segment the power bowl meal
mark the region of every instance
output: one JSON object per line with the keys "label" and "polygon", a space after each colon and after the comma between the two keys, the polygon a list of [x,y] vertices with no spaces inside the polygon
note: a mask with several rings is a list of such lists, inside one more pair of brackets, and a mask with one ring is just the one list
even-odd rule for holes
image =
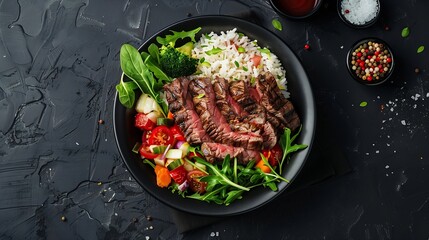
{"label": "power bowl meal", "polygon": [[238,32],[236,28],[202,34],[199,27],[194,29],[185,29],[160,36],[141,52],[129,44],[125,44],[121,47],[120,56],[121,67],[125,75],[116,87],[120,103],[134,113],[131,121],[123,124],[134,124],[133,131],[138,137],[132,150],[134,155],[138,156],[155,180],[152,184],[184,197],[227,206],[238,199],[245,198],[245,194],[260,188],[266,188],[276,192],[281,182],[290,182],[282,174],[288,167],[290,156],[306,148],[308,144],[295,143],[302,129],[300,117],[289,97],[285,70],[276,55],[267,48],[258,46],[258,41]]}

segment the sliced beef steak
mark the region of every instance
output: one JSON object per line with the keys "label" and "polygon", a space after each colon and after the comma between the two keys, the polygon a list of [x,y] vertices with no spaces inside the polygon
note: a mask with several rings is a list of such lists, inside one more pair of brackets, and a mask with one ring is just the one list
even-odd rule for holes
{"label": "sliced beef steak", "polygon": [[181,77],[164,86],[165,95],[169,105],[169,110],[173,113],[176,122],[184,133],[188,142],[194,145],[199,144],[208,162],[221,161],[228,155],[232,158],[236,158],[242,165],[252,160],[259,160],[261,149],[271,149],[277,143],[279,135],[284,127],[289,127],[292,131],[298,128],[300,124],[300,120],[291,102],[286,99],[281,92],[274,77],[270,74],[266,74],[256,79],[254,87],[243,81],[233,81],[229,82],[225,79],[219,78],[212,80],[208,78],[197,78]]}
{"label": "sliced beef steak", "polygon": [[234,147],[229,145],[217,143],[204,143],[201,145],[201,149],[207,161],[212,163],[218,161],[222,161],[228,155],[232,158],[237,158],[238,163],[242,164],[246,164],[253,159],[257,161],[261,159],[260,151],[251,150],[245,149],[241,147]]}
{"label": "sliced beef steak", "polygon": [[195,111],[192,99],[188,91],[188,87],[190,80],[186,78],[178,78],[171,83],[164,85],[164,88],[167,101],[169,104],[169,109],[173,114],[175,116],[175,120],[183,132],[187,140],[191,144],[200,144],[204,142],[210,142],[211,140],[209,136],[206,132],[202,126],[202,123],[199,116]]}
{"label": "sliced beef steak", "polygon": [[251,94],[252,98],[265,108],[267,112],[273,115],[279,120],[281,124],[289,128],[293,131],[297,129],[300,125],[300,120],[291,102],[287,99],[283,95],[277,85],[277,83],[274,77],[271,73],[267,73],[258,78],[255,83],[255,90],[254,94]]}
{"label": "sliced beef steak", "polygon": [[266,110],[256,102],[253,99],[250,94],[252,89],[246,82],[242,81],[235,81],[230,84],[229,90],[232,99],[239,104],[240,107],[248,113],[249,113],[245,120],[246,121],[262,130],[261,136],[262,134],[264,141],[263,147],[270,149],[275,145],[277,141],[277,131],[276,129],[280,124],[278,120],[270,114],[267,114]]}
{"label": "sliced beef steak", "polygon": [[239,146],[248,149],[260,149],[262,145],[263,141],[262,137],[256,134],[248,133],[242,133],[234,132],[231,128],[223,115],[216,105],[215,100],[215,95],[211,81],[209,78],[199,78],[201,79],[196,79],[190,82],[189,86],[189,90],[191,93],[196,111],[199,115],[203,124],[203,127],[214,142],[222,143],[234,146]]}

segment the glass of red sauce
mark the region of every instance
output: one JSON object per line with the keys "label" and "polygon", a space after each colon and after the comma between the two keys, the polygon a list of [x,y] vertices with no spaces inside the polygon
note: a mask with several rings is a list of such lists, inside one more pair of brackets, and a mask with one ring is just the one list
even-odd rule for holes
{"label": "glass of red sauce", "polygon": [[293,19],[303,19],[308,17],[312,15],[320,8],[322,1],[323,0],[270,0],[270,2],[273,7],[276,11],[280,13],[284,16]]}

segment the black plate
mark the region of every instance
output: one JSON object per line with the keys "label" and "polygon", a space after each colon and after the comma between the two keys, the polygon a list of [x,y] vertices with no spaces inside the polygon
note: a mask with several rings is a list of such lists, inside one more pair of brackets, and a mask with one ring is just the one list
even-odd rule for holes
{"label": "black plate", "polygon": [[[285,43],[274,34],[260,26],[238,18],[223,16],[203,16],[188,19],[174,24],[162,30],[147,40],[139,49],[145,49],[152,43],[156,42],[155,37],[170,34],[170,30],[180,31],[193,29],[197,27],[202,27],[200,34],[204,33],[225,31],[235,28],[252,39],[257,39],[260,47],[267,47],[278,56],[286,70],[289,90],[291,94],[291,99],[302,120],[303,129],[297,142],[310,145],[307,149],[293,155],[289,164],[283,172],[283,176],[291,181],[295,178],[303,166],[311,149],[315,128],[315,108],[312,90],[306,73],[297,57]],[[140,157],[132,152],[133,145],[142,138],[133,125],[133,117],[136,111],[127,109],[121,105],[116,94],[114,106],[114,128],[117,144],[123,159],[131,174],[145,190],[164,203],[176,209],[195,214],[217,216],[235,215],[253,210],[267,203],[283,192],[290,184],[283,182],[278,184],[279,190],[275,192],[261,187],[244,194],[242,199],[234,202],[228,206],[219,205],[192,199],[183,198],[167,189],[157,187],[154,171],[151,167],[142,163]]]}

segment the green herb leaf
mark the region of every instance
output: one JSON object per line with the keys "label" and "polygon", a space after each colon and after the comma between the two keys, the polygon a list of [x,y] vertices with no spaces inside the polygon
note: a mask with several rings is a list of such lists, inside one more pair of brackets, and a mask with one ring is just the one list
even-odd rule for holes
{"label": "green herb leaf", "polygon": [[277,19],[273,19],[272,22],[273,27],[278,30],[281,31],[282,31],[282,26],[281,22]]}
{"label": "green herb leaf", "polygon": [[269,55],[270,55],[270,50],[266,48],[258,48],[258,50],[262,53]]}
{"label": "green herb leaf", "polygon": [[152,58],[156,60],[156,63],[159,65],[160,64],[159,49],[157,45],[153,43],[149,45],[148,50],[148,51]]}
{"label": "green herb leaf", "polygon": [[404,27],[401,32],[401,36],[404,38],[408,37],[410,33],[410,31],[409,27]]}
{"label": "green herb leaf", "polygon": [[116,86],[119,96],[119,100],[123,106],[124,105],[127,108],[132,108],[134,104],[135,100],[135,95],[134,90],[138,88],[136,84],[133,82],[125,82],[121,79],[120,83],[117,85]]}
{"label": "green herb leaf", "polygon": [[424,51],[425,47],[423,45],[421,46],[417,49],[417,53],[422,53]]}
{"label": "green herb leaf", "polygon": [[222,49],[221,49],[217,47],[215,48],[214,48],[210,50],[205,52],[207,55],[214,55],[219,53],[222,52]]}
{"label": "green herb leaf", "polygon": [[239,63],[236,61],[234,61],[235,66],[238,68],[239,67]]}
{"label": "green herb leaf", "polygon": [[243,70],[246,71],[248,71],[248,68],[244,66],[243,65]]}
{"label": "green herb leaf", "polygon": [[245,48],[241,47],[238,47],[237,50],[239,53],[244,53],[245,52]]}
{"label": "green herb leaf", "polygon": [[368,103],[366,101],[362,101],[359,106],[362,107],[366,107]]}
{"label": "green herb leaf", "polygon": [[156,59],[151,56],[153,55],[151,55],[146,52],[142,52],[141,55],[144,60],[144,63],[147,67],[155,76],[158,80],[155,84],[154,86],[156,90],[157,90],[161,89],[164,84],[164,82],[171,82],[172,80],[167,74],[162,71],[159,65],[158,63],[157,65]]}
{"label": "green herb leaf", "polygon": [[179,39],[184,39],[188,37],[191,38],[192,42],[196,42],[195,40],[195,36],[201,29],[201,27],[199,27],[193,30],[177,32],[172,30],[169,30],[174,34],[170,35],[167,35],[163,38],[158,36],[156,39],[159,44],[164,45],[170,45],[173,47],[175,46],[175,42]]}
{"label": "green herb leaf", "polygon": [[203,98],[205,95],[206,94],[202,93],[198,95],[197,94],[196,98],[199,99]]}
{"label": "green herb leaf", "polygon": [[132,46],[128,44],[124,44],[121,48],[120,53],[120,62],[121,68],[125,75],[129,77],[138,87],[142,92],[148,94],[158,102],[163,110],[165,115],[168,111],[168,107],[164,100],[160,98],[159,91],[155,88],[161,85],[154,77],[153,74],[146,65],[145,65],[141,56],[137,49]]}

